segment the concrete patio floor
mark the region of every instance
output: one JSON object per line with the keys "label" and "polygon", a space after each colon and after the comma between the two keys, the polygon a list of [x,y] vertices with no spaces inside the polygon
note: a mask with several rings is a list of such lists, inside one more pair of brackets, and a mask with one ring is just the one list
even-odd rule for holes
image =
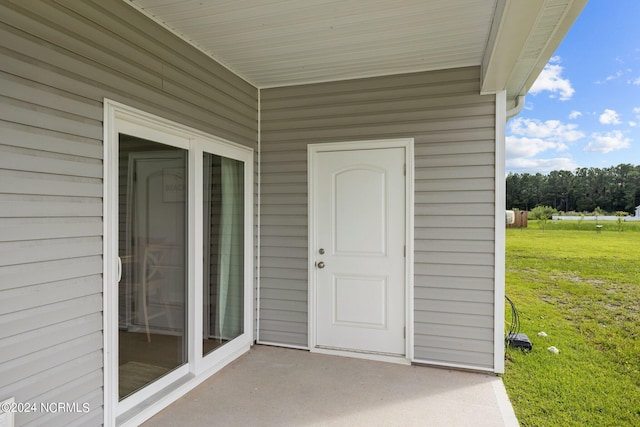
{"label": "concrete patio floor", "polygon": [[142,425],[149,427],[180,426],[444,426],[519,426],[500,378],[492,375],[417,366],[408,366],[312,353],[306,351],[256,345],[247,353]]}

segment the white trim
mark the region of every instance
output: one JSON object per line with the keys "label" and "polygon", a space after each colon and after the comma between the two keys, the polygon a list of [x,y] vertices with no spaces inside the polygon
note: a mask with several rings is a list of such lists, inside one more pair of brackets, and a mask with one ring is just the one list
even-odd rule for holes
{"label": "white trim", "polygon": [[454,363],[450,363],[439,361],[435,361],[424,359],[413,359],[411,362],[416,365],[421,365],[440,368],[450,368],[454,369],[478,372],[495,373],[493,368],[486,368],[473,365],[462,364]]}
{"label": "white trim", "polygon": [[[249,350],[253,338],[254,242],[254,153],[252,149],[113,101],[104,99],[104,188],[103,265],[104,395],[104,426],[113,426],[117,423],[125,425],[136,425],[152,416],[245,352]],[[126,133],[188,150],[189,166],[188,247],[188,289],[187,296],[188,318],[188,356],[185,364],[125,399],[118,402],[118,287],[111,284],[117,283],[118,267],[118,133]],[[202,258],[202,210],[197,208],[202,205],[202,196],[197,189],[201,187],[202,154],[208,152],[243,162],[245,182],[244,252],[244,333],[238,337],[206,356],[202,357],[202,274],[198,267]]]}
{"label": "white trim", "polygon": [[495,243],[494,256],[494,373],[504,373],[504,308],[505,286],[505,238],[506,234],[505,227],[506,193],[505,170],[505,152],[507,101],[507,91],[501,91],[496,94],[495,124],[496,128],[495,151],[495,203],[494,227],[495,234],[494,239]]}
{"label": "white trim", "polygon": [[309,346],[301,346],[297,345],[280,343],[267,341],[261,341],[256,343],[259,345],[272,346],[277,347],[294,349],[301,350],[309,350]]}
{"label": "white trim", "polygon": [[[315,230],[316,224],[316,208],[313,198],[315,192],[314,177],[314,163],[315,155],[320,152],[394,148],[404,148],[406,169],[405,184],[405,241],[406,247],[405,270],[405,323],[406,331],[404,360],[411,360],[414,354],[413,341],[414,343],[413,300],[414,294],[413,290],[414,248],[414,138],[399,138],[393,139],[354,141],[312,144],[307,145],[308,203],[308,284],[308,343],[310,351],[363,358],[376,357],[379,361],[381,356],[373,354],[322,349],[317,347],[316,324],[316,278],[314,265],[315,251],[317,238]],[[390,358],[397,364],[397,357],[382,356],[386,359]]]}
{"label": "white trim", "polygon": [[[244,291],[243,295],[244,311],[244,333],[205,356],[202,355],[202,346],[203,326],[202,322],[203,310],[203,297],[202,292],[194,292],[195,307],[193,311],[194,325],[194,340],[196,351],[194,355],[195,365],[193,373],[200,375],[212,369],[219,364],[218,360],[227,354],[236,352],[238,347],[252,344],[254,324],[253,320],[254,310],[253,300],[254,292],[254,254],[253,199],[254,159],[253,150],[247,149],[241,152],[232,153],[217,144],[215,140],[200,140],[195,141],[194,154],[198,161],[193,169],[202,168],[202,157],[205,152],[236,159],[244,163],[244,183],[245,203],[244,226]],[[193,238],[194,244],[194,260],[202,259],[203,235],[203,221],[200,214],[201,210],[196,208],[195,223],[198,227]],[[195,188],[202,188],[202,181],[200,177],[195,183]],[[202,278],[200,273],[200,283]]]}
{"label": "white trim", "polygon": [[146,400],[151,399],[156,395],[160,393],[167,388],[180,379],[189,374],[189,365],[186,364],[179,367],[160,378],[128,397],[117,403],[116,408],[116,415],[119,416],[131,410]]}
{"label": "white trim", "polygon": [[260,319],[261,321],[260,310],[261,280],[260,274],[261,262],[261,185],[262,183],[261,178],[262,174],[261,169],[261,155],[262,151],[261,138],[261,90],[257,89],[258,113],[257,156],[257,215],[255,232],[256,234],[256,257],[255,278],[256,282],[255,311],[256,315],[255,332],[255,336],[253,336],[253,342],[260,342]]}
{"label": "white trim", "polygon": [[411,362],[408,358],[401,356],[397,356],[374,353],[358,352],[346,350],[330,349],[317,347],[310,350],[314,353],[330,355],[377,361],[409,366]]}
{"label": "white trim", "polygon": [[[195,285],[195,288],[202,290],[203,278],[202,268],[197,268],[198,263],[194,260],[203,260],[203,232],[204,228],[203,209],[203,177],[201,172],[203,168],[203,151],[199,144],[188,152],[189,161],[188,178],[191,184],[187,186],[188,190],[188,232],[187,241],[188,253],[187,257],[189,276]],[[197,374],[202,361],[203,311],[203,292],[192,292],[193,287],[190,283],[187,291],[193,295],[187,295],[187,307],[188,343],[187,347],[188,361],[194,361],[197,363],[189,363],[189,371],[193,374]]]}
{"label": "white trim", "polygon": [[415,229],[414,222],[415,215],[414,210],[415,178],[415,167],[414,140],[411,138],[405,151],[405,157],[406,171],[405,184],[406,216],[405,220],[406,234],[405,238],[406,250],[405,267],[407,308],[405,313],[406,319],[406,356],[409,360],[413,359],[415,351],[414,320],[414,239],[414,233]]}
{"label": "white trim", "polygon": [[11,397],[3,400],[0,404],[0,422],[2,422],[1,427],[15,427],[15,412],[11,410],[15,403],[15,397]]}
{"label": "white trim", "polygon": [[104,412],[103,425],[108,427],[114,425],[115,415],[115,406],[117,402],[117,373],[112,368],[114,359],[118,353],[117,325],[118,321],[118,296],[117,291],[109,289],[112,283],[117,283],[118,275],[113,269],[114,260],[118,258],[117,247],[115,241],[108,237],[117,233],[118,211],[118,177],[117,162],[113,159],[118,159],[116,131],[115,132],[116,113],[114,104],[105,99],[104,106],[103,139],[103,167],[104,171],[103,182],[103,360],[103,400]]}

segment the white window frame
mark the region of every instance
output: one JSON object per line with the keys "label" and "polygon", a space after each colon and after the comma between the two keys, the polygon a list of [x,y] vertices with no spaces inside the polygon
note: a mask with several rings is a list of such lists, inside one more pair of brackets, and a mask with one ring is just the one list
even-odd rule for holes
{"label": "white window frame", "polygon": [[[104,103],[104,217],[103,259],[104,403],[104,426],[138,425],[164,408],[248,350],[254,340],[253,334],[254,232],[253,227],[254,155],[252,149],[105,98]],[[189,201],[188,206],[188,281],[186,307],[187,311],[187,363],[123,400],[118,402],[118,284],[121,267],[118,255],[118,136],[121,132],[127,134],[188,150]],[[202,191],[196,191],[203,186],[202,168],[204,151],[243,162],[245,179],[244,252],[244,332],[233,340],[203,357],[202,352],[203,315],[202,266],[203,244]]]}

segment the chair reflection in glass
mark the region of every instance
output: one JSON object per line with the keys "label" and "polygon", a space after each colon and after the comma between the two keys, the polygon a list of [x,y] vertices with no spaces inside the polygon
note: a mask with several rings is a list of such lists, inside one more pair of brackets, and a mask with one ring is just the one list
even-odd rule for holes
{"label": "chair reflection in glass", "polygon": [[[175,313],[171,313],[180,305],[176,305],[181,301],[174,301],[180,294],[184,277],[184,269],[179,260],[176,260],[176,253],[179,253],[177,245],[154,243],[145,245],[141,269],[140,286],[138,293],[140,304],[142,308],[142,315],[148,342],[151,342],[151,330],[160,329],[176,330],[178,326],[174,320]],[[159,318],[164,318],[164,320],[154,320]]]}

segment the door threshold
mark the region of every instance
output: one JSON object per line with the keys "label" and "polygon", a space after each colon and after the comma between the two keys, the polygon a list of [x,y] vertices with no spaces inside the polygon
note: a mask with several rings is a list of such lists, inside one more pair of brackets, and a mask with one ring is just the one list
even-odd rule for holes
{"label": "door threshold", "polygon": [[338,356],[347,357],[370,360],[410,366],[412,362],[403,355],[396,355],[385,353],[374,353],[355,350],[335,348],[315,347],[310,349],[311,352],[316,353]]}

